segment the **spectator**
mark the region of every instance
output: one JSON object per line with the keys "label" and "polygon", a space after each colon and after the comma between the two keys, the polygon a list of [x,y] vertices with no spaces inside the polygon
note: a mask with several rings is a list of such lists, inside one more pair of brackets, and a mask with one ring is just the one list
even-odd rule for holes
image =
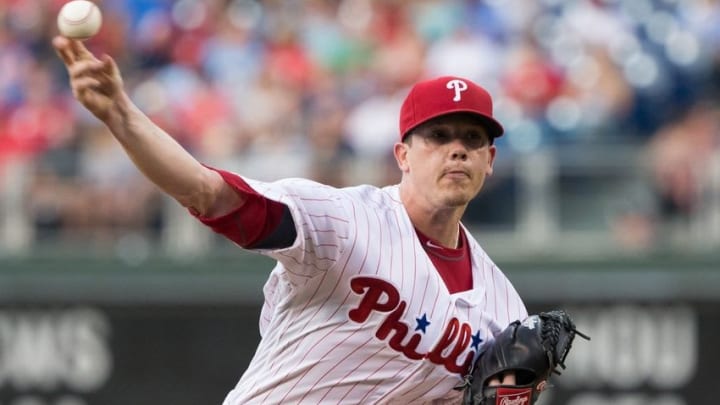
{"label": "spectator", "polygon": [[[344,184],[349,176],[368,176],[360,181],[391,183],[396,172],[387,166],[387,143],[396,131],[393,120],[408,84],[425,75],[460,74],[484,83],[493,91],[511,136],[497,144],[517,153],[571,142],[589,152],[597,141],[643,142],[653,134],[650,149],[655,159],[676,159],[684,169],[669,173],[661,164],[655,167],[658,189],[668,213],[686,215],[697,205],[697,180],[689,156],[706,153],[678,140],[690,137],[688,126],[708,132],[705,113],[695,112],[677,123],[667,122],[672,113],[718,93],[716,85],[720,63],[719,7],[716,1],[688,2],[649,1],[651,8],[623,8],[619,3],[584,0],[572,2],[491,2],[439,0],[412,2],[355,0],[287,2],[222,1],[200,2],[175,2],[167,0],[103,0],[104,24],[101,32],[87,43],[95,50],[105,50],[119,58],[129,91],[155,120],[210,163],[242,161],[246,167],[236,169],[261,178],[310,174],[333,184]],[[74,196],[97,192],[97,185],[86,181],[83,165],[112,174],[120,189],[134,184],[132,176],[118,175],[120,168],[86,155],[103,145],[92,145],[84,134],[86,117],[67,107],[68,94],[50,85],[63,75],[49,46],[56,13],[63,0],[15,0],[0,3],[0,169],[10,159],[24,159],[38,168],[32,187],[38,223],[53,223],[62,228],[83,221],[67,219],[66,207],[75,203],[53,205],[51,194]],[[135,225],[153,220],[122,213],[123,206],[106,205],[119,212],[88,220],[106,223],[108,218],[125,218]],[[651,31],[654,12],[661,9],[673,19],[666,34]],[[274,161],[251,159],[257,150]]]}

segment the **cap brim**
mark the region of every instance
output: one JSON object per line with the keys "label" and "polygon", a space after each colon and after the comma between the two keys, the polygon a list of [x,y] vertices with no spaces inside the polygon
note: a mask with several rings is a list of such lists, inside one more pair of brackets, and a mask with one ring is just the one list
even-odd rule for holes
{"label": "cap brim", "polygon": [[502,136],[504,133],[504,129],[500,123],[493,118],[474,110],[460,108],[458,109],[447,110],[429,116],[424,120],[406,131],[402,136],[402,140],[410,133],[421,125],[435,118],[456,113],[468,113],[477,117],[483,124],[487,131],[489,136],[496,138]]}

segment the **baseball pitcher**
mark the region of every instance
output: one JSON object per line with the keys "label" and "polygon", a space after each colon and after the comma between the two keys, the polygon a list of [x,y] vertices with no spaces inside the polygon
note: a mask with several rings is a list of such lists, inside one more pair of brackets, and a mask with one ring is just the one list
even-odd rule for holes
{"label": "baseball pitcher", "polygon": [[[550,329],[541,326],[551,318],[529,318],[521,297],[460,220],[470,202],[481,190],[486,178],[492,174],[497,150],[493,139],[503,135],[503,128],[493,116],[491,95],[479,85],[459,77],[441,77],[419,82],[409,92],[401,108],[398,137],[393,152],[402,176],[399,184],[381,188],[367,185],[337,189],[305,179],[288,179],[272,182],[257,181],[238,174],[202,165],[134,105],[124,90],[118,66],[110,56],[96,57],[80,42],[57,36],[52,43],[67,67],[74,96],[108,128],[132,160],[147,177],[209,227],[240,246],[277,260],[264,287],[265,300],[260,317],[261,341],[247,370],[225,399],[224,405],[257,404],[322,404],[522,403],[522,397],[534,402],[554,365],[561,364],[576,330],[564,313]],[[535,359],[504,353],[532,346]],[[557,336],[548,341],[546,329]]]}

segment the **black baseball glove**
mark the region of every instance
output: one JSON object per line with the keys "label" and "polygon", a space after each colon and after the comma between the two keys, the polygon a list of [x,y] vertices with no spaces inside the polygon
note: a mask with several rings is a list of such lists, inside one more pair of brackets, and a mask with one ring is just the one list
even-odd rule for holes
{"label": "black baseball glove", "polygon": [[[560,309],[529,316],[525,320],[513,322],[491,342],[476,361],[469,375],[465,376],[465,382],[457,388],[464,390],[463,405],[501,405],[518,404],[527,405],[535,403],[552,373],[560,374],[556,367],[566,368],[564,363],[576,334],[588,340],[589,337],[576,330],[575,326],[568,314]],[[489,387],[488,383],[492,377],[500,375],[507,372],[515,373],[516,385],[500,385]]]}

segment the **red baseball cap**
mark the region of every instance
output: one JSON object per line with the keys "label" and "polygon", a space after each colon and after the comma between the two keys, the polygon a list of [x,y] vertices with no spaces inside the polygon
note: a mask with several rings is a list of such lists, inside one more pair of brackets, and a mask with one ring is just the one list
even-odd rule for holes
{"label": "red baseball cap", "polygon": [[493,103],[490,94],[483,88],[470,80],[453,76],[443,76],[436,78],[419,82],[413,86],[402,105],[400,115],[400,132],[402,141],[409,132],[421,124],[431,119],[451,113],[464,112],[475,114],[483,121],[490,136],[495,137],[501,136],[504,132],[502,125],[493,118]]}

